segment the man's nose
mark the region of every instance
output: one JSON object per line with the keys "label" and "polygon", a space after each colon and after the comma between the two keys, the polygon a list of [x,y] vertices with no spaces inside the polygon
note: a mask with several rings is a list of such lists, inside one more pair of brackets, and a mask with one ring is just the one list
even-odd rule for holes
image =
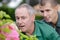
{"label": "man's nose", "polygon": [[20,18],[18,22],[21,24],[22,22],[22,20]]}
{"label": "man's nose", "polygon": [[47,16],[47,12],[45,12],[43,14],[45,18]]}

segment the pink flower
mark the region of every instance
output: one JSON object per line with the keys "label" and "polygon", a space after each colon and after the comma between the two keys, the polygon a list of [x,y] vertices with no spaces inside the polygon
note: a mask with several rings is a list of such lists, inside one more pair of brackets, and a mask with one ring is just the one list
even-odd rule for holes
{"label": "pink flower", "polygon": [[8,29],[12,30],[10,31],[12,32],[8,33],[2,31],[1,33],[7,38],[4,40],[19,40],[19,35],[16,29],[11,25],[5,25],[7,26],[3,26],[2,28],[8,27]]}
{"label": "pink flower", "polygon": [[10,34],[8,34],[6,40],[10,40],[11,39],[15,40],[19,40],[19,36],[16,30],[12,30]]}

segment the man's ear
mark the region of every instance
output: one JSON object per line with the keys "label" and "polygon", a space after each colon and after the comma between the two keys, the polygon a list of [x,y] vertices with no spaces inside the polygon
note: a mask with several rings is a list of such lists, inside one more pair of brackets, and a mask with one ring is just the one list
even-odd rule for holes
{"label": "man's ear", "polygon": [[33,23],[35,20],[35,15],[33,13],[32,18],[31,16]]}
{"label": "man's ear", "polygon": [[60,4],[58,4],[58,11],[60,11]]}
{"label": "man's ear", "polygon": [[56,10],[58,10],[58,5],[53,8]]}

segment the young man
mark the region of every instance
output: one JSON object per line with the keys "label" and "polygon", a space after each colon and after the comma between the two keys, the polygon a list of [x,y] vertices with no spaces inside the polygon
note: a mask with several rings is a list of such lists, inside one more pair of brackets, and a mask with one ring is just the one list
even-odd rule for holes
{"label": "young man", "polygon": [[60,34],[60,12],[58,10],[57,2],[54,0],[42,0],[41,4],[40,11],[41,12],[43,17],[44,17],[44,20],[43,21],[50,25],[54,27],[59,34]]}
{"label": "young man", "polygon": [[32,7],[27,4],[23,4],[19,6],[15,11],[16,23],[19,29],[23,32],[27,34],[33,35],[37,35],[35,36],[39,39],[37,40],[60,40],[60,38],[56,31],[51,27],[45,23],[41,21],[36,21],[35,18],[35,14],[34,16],[35,11]]}

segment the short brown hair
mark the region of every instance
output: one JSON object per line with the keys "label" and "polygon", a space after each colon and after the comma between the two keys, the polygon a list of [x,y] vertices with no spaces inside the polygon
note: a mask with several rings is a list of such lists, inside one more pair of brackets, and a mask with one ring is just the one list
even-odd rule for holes
{"label": "short brown hair", "polygon": [[29,2],[29,6],[30,5],[33,7],[41,2],[41,0],[30,0]]}
{"label": "short brown hair", "polygon": [[57,6],[57,4],[56,0],[41,0],[41,4],[40,2],[41,6],[42,6],[46,5],[46,3],[50,3],[52,6],[53,7]]}

